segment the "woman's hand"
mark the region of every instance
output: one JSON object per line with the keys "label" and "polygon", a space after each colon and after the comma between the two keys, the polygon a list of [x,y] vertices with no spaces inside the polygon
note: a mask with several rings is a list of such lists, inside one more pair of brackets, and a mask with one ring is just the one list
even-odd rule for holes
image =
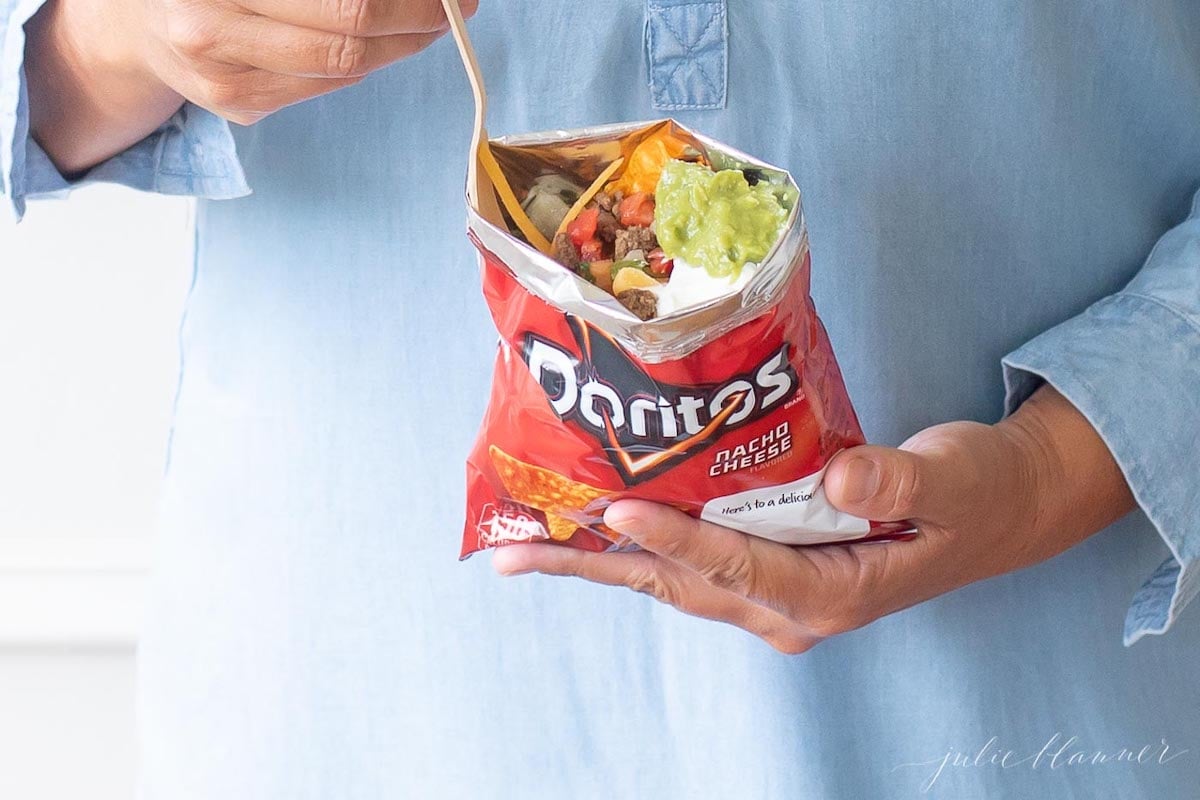
{"label": "woman's hand", "polygon": [[861,627],[880,617],[979,580],[1038,563],[1065,550],[1124,515],[1134,507],[1132,496],[1110,453],[1083,416],[1055,390],[1044,386],[1011,417],[993,426],[959,421],[924,430],[896,449],[862,445],[835,456],[824,478],[827,497],[837,508],[862,517],[884,521],[911,519],[918,525],[919,535],[908,541],[791,547],[701,522],[674,509],[642,501],[624,500],[610,506],[604,521],[642,546],[643,552],[595,554],[547,544],[512,545],[496,550],[493,564],[506,576],[530,572],[575,576],[645,592],[688,613],[738,625],[787,653],[801,653],[826,637]]}
{"label": "woman's hand", "polygon": [[[421,50],[449,29],[440,0],[51,0],[28,24],[27,67],[32,134],[63,172],[78,173],[145,137],[165,121],[187,99],[234,122],[248,125],[285,106],[355,83],[370,72]],[[464,15],[474,13],[478,0],[461,0]]]}

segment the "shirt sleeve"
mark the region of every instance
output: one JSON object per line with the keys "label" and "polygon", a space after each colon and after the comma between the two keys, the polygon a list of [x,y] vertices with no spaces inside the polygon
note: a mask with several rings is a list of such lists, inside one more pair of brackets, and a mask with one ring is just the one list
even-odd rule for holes
{"label": "shirt sleeve", "polygon": [[1169,549],[1171,555],[1136,592],[1125,621],[1124,639],[1127,646],[1147,634],[1163,634],[1200,589],[1200,484],[1195,467],[1200,457],[1200,193],[1196,193],[1188,219],[1161,237],[1140,271],[1124,289],[1095,303],[1080,315],[1052,328],[1003,358],[1007,413],[1011,413],[1044,381],[1055,387],[1086,417],[1106,443],[1131,487],[1134,497]]}
{"label": "shirt sleeve", "polygon": [[0,193],[6,193],[17,218],[23,216],[28,198],[58,194],[78,186],[95,182],[118,183],[149,192],[223,199],[247,195],[249,190],[227,122],[190,102],[149,136],[71,181],[63,176],[29,134],[28,93],[23,69],[25,42],[24,25],[46,0],[0,0]]}

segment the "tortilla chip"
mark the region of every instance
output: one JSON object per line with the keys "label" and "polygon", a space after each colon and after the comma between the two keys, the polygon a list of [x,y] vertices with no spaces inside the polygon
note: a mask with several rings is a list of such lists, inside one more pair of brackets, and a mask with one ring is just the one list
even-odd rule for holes
{"label": "tortilla chip", "polygon": [[543,512],[546,516],[549,535],[554,541],[564,541],[570,538],[581,525],[563,514],[584,515],[586,507],[613,492],[571,480],[553,471],[523,462],[511,456],[493,444],[489,449],[492,462],[505,488],[512,499],[518,503]]}

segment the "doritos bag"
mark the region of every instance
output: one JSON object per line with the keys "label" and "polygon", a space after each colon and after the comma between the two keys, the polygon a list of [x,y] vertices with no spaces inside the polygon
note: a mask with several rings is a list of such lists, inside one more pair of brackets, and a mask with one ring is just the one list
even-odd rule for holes
{"label": "doritos bag", "polygon": [[[828,503],[821,488],[825,465],[838,450],[864,442],[826,333],[809,296],[810,255],[798,190],[789,174],[667,121],[492,139],[489,150],[514,194],[502,211],[469,207],[469,236],[481,254],[484,293],[500,336],[489,405],[467,464],[467,512],[461,555],[513,542],[546,541],[597,551],[623,547],[622,538],[603,524],[604,509],[618,498],[640,498],[673,505],[701,519],[783,543],[812,544],[906,534],[912,527],[903,523],[875,523],[840,513]],[[654,277],[654,258],[639,250],[605,266],[602,236],[579,210],[591,196],[601,198],[594,218],[619,217],[644,200],[648,158],[658,151],[722,170],[740,170],[743,177],[793,199],[779,237],[741,286],[721,296],[648,319],[638,318],[642,307],[604,281],[605,271],[630,263]],[[536,196],[548,183],[575,207],[539,223],[530,219],[558,200]],[[530,222],[543,229],[542,252],[529,243]],[[626,241],[654,241],[651,234],[630,226]],[[592,261],[564,265],[592,246]],[[616,189],[611,196],[596,193],[603,179]],[[580,246],[567,251],[568,232]]]}

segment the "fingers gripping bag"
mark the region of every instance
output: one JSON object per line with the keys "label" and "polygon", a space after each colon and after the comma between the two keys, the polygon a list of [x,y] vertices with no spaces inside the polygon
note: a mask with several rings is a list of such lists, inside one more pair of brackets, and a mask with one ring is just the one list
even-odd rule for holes
{"label": "fingers gripping bag", "polygon": [[494,181],[500,202],[468,203],[468,234],[480,253],[484,294],[500,335],[489,404],[467,465],[467,512],[461,555],[514,542],[548,541],[593,551],[620,549],[628,543],[602,522],[605,508],[619,498],[639,498],[672,505],[700,519],[787,544],[832,543],[908,533],[907,523],[875,523],[840,513],[828,503],[821,488],[825,467],[834,453],[864,441],[827,336],[809,295],[810,257],[799,192],[790,174],[665,120],[497,138],[480,150],[483,171],[469,197],[487,197]]}

